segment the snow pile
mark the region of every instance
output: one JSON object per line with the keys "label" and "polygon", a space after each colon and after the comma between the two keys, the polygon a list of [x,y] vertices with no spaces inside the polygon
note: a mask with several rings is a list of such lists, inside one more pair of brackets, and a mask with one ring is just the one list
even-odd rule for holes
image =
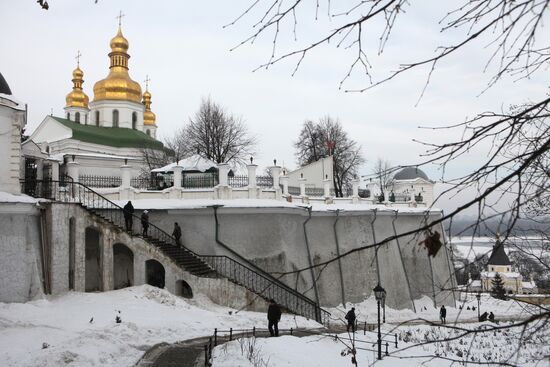
{"label": "snow pile", "polygon": [[[486,312],[493,312],[497,320],[523,319],[528,317],[537,312],[537,307],[535,306],[511,300],[505,301],[496,299],[487,294],[482,294],[480,299],[481,313]],[[439,322],[439,308],[434,307],[433,300],[424,295],[421,299],[415,300],[416,313],[411,309],[396,310],[386,306],[385,314],[387,323],[396,323],[419,319],[435,322]],[[447,311],[447,322],[470,322],[477,321],[478,317],[478,304],[474,294],[457,293],[457,307],[446,307]],[[355,311],[359,322],[377,323],[377,304],[373,295],[362,302],[357,304],[347,303],[345,310],[341,305],[335,308],[327,309],[331,314],[331,316],[345,323],[344,317],[346,312],[352,307],[355,307]]]}
{"label": "snow pile", "polygon": [[5,192],[0,191],[0,203],[8,202],[11,203],[37,203],[41,200],[33,198],[27,195],[21,194],[17,195]]}
{"label": "snow pile", "polygon": [[[59,296],[26,303],[0,303],[0,358],[3,366],[57,366],[67,364],[82,366],[132,366],[149,347],[160,342],[174,342],[212,334],[215,328],[265,328],[267,322],[265,313],[243,311],[239,312],[211,303],[206,297],[199,295],[194,300],[186,300],[154,287],[144,285],[120,290],[100,293],[80,293],[72,292]],[[318,323],[299,317],[283,315],[280,328],[301,327],[319,327]],[[117,315],[122,319],[121,323],[114,322]]]}
{"label": "snow pile", "polygon": [[[434,367],[460,365],[467,361],[481,364],[503,362],[524,366],[538,366],[550,352],[550,329],[541,327],[543,322],[532,326],[533,334],[528,333],[521,337],[522,327],[499,330],[491,330],[495,325],[487,322],[463,325],[461,330],[447,328],[436,326],[401,326],[394,328],[388,325],[383,326],[383,341],[382,353],[385,354],[385,345],[387,340],[389,356],[383,356],[383,360],[378,361],[375,354],[377,337],[375,332],[359,333],[355,335],[358,365],[365,366],[376,362],[376,366],[389,367],[430,366]],[[308,367],[329,366],[334,367],[351,365],[350,338],[349,334],[341,334],[336,338],[330,335],[320,336],[310,336],[302,338],[287,336],[277,338],[236,340],[215,348],[213,352],[213,367],[278,367],[295,366]],[[398,337],[398,348],[394,343],[396,333]],[[487,330],[483,332],[471,333],[477,330]]]}

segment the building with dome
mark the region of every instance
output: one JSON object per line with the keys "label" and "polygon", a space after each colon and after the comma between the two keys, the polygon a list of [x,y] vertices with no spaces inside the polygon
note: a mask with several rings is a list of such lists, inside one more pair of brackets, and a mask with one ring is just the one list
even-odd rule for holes
{"label": "building with dome", "polygon": [[427,175],[420,169],[416,167],[405,167],[394,174],[389,186],[391,196],[392,192],[396,201],[413,201],[419,203],[423,203],[427,206],[432,206],[434,199],[434,186],[435,182],[429,179]]}
{"label": "building with dome", "polygon": [[84,90],[84,74],[79,61],[72,74],[73,89],[66,95],[65,116],[47,115],[23,145],[23,154],[28,158],[27,167],[34,165],[39,172],[35,174],[36,178],[42,178],[51,172],[50,166],[60,165],[55,169],[65,170],[67,162],[77,162],[80,175],[120,176],[120,165],[130,165],[132,177],[138,176],[144,167],[143,148],[161,151],[165,149],[162,143],[156,139],[157,133],[156,115],[151,111],[152,97],[148,87],[148,77],[143,94],[141,85],[132,79],[129,72],[129,41],[124,37],[120,24],[117,33],[110,43],[111,51],[108,55],[110,62],[108,76],[94,84],[92,101]]}

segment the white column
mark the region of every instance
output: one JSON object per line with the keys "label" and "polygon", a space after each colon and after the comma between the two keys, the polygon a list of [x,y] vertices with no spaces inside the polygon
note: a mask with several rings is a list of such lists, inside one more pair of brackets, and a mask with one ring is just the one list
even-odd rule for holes
{"label": "white column", "polygon": [[330,179],[327,178],[323,180],[324,193],[324,197],[326,198],[330,198],[331,197],[330,192]]}
{"label": "white column", "polygon": [[73,161],[67,163],[67,175],[72,178],[74,182],[79,182],[79,165],[77,162]]}
{"label": "white column", "polygon": [[273,187],[274,189],[278,189],[280,185],[280,175],[281,167],[279,166],[273,166],[269,168],[270,170],[271,175],[273,179]]}
{"label": "white column", "polygon": [[247,165],[248,173],[248,188],[254,189],[257,185],[256,184],[256,175],[257,165],[253,164],[249,164],[251,165]]}
{"label": "white column", "polygon": [[219,171],[218,170],[219,178],[219,185],[217,186],[222,186],[227,187],[228,185],[228,181],[229,165],[226,163],[219,163],[217,167]]}
{"label": "white column", "polygon": [[56,160],[52,160],[54,159],[50,160],[51,170],[51,177],[53,181],[59,181],[59,162]]}
{"label": "white column", "polygon": [[288,185],[289,177],[287,176],[282,176],[280,179],[281,183],[283,186],[283,194],[284,196],[288,196],[289,195],[288,190]]}
{"label": "white column", "polygon": [[181,188],[182,186],[182,173],[183,167],[177,165],[173,167],[173,172],[174,188]]}
{"label": "white column", "polygon": [[305,187],[307,179],[303,178],[301,178],[297,181],[299,181],[300,192],[300,196],[305,197],[306,195],[305,191]]}
{"label": "white column", "polygon": [[121,187],[124,189],[130,188],[131,184],[131,166],[126,164],[121,166]]}
{"label": "white column", "polygon": [[359,179],[356,179],[352,180],[352,196],[355,197],[359,197],[358,191],[359,187]]}
{"label": "white column", "polygon": [[44,161],[41,159],[37,159],[36,177],[38,181],[43,180],[44,165]]}

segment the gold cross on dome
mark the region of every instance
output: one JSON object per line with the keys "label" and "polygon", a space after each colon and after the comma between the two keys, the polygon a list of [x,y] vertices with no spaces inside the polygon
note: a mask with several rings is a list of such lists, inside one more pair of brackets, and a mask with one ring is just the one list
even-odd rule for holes
{"label": "gold cross on dome", "polygon": [[151,80],[148,75],[146,75],[146,79],[144,81],[146,84],[146,90],[148,90],[148,87],[149,83]]}
{"label": "gold cross on dome", "polygon": [[79,60],[82,55],[78,49],[77,54],[75,58],[77,61],[77,67],[79,67]]}
{"label": "gold cross on dome", "polygon": [[124,15],[122,12],[121,10],[119,14],[116,18],[118,19],[119,27],[121,26],[122,18],[125,17],[125,13]]}

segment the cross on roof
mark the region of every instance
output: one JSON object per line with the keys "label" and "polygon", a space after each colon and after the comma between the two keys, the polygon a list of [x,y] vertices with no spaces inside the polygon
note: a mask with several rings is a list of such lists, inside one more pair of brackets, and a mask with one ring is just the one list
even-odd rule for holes
{"label": "cross on roof", "polygon": [[80,51],[78,49],[77,54],[75,58],[77,61],[77,67],[79,67],[79,60],[82,55]]}
{"label": "cross on roof", "polygon": [[125,17],[125,13],[124,15],[122,12],[121,10],[119,14],[116,18],[118,19],[119,27],[121,26],[122,18]]}
{"label": "cross on roof", "polygon": [[146,84],[146,90],[148,90],[148,87],[149,83],[151,80],[148,75],[146,75],[146,79],[144,81]]}

